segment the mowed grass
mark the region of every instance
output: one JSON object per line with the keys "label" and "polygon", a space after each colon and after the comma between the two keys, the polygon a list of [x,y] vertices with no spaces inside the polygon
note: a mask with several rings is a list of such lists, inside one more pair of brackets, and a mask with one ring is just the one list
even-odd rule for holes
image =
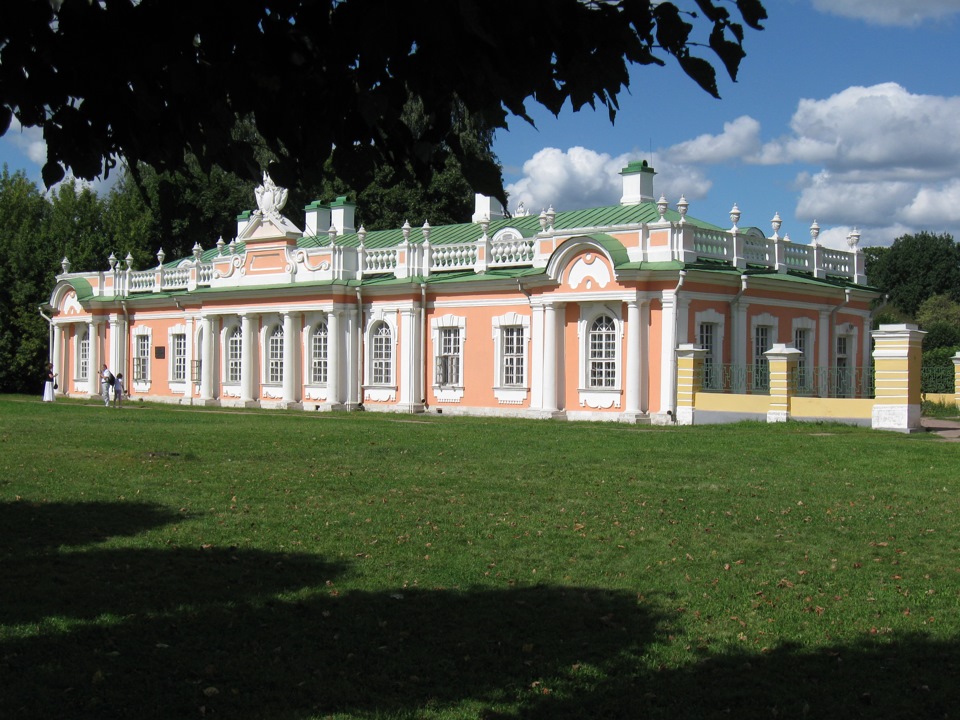
{"label": "mowed grass", "polygon": [[32,397],[2,397],[0,415],[0,718],[294,718],[667,718],[956,718],[960,704],[960,443],[832,425],[766,424],[681,428],[424,416],[214,410],[135,404],[120,411],[77,400],[44,405]]}

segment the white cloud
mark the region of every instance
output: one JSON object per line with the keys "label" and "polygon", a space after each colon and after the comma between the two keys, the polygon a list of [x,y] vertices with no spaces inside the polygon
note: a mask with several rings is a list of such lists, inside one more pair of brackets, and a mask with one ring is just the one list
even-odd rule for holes
{"label": "white cloud", "polygon": [[[543,148],[523,164],[523,178],[506,186],[511,212],[522,201],[528,211],[534,213],[551,206],[557,211],[562,211],[617,204],[622,196],[622,180],[619,173],[630,161],[642,158],[645,154],[637,151],[614,156],[577,146],[564,151],[556,148]],[[656,166],[655,195],[663,194],[674,204],[683,194],[689,202],[704,197],[712,184],[701,170],[691,165],[658,160]]]}
{"label": "white cloud", "polygon": [[955,0],[813,0],[813,7],[822,12],[879,25],[896,26],[916,26],[928,21],[941,20],[960,13],[960,8]]}
{"label": "white cloud", "polygon": [[960,180],[955,179],[940,185],[934,186],[923,186],[918,190],[910,203],[903,208],[903,217],[911,222],[923,225],[933,225],[937,226],[945,224],[960,226]]}
{"label": "white cloud", "polygon": [[724,124],[722,133],[718,135],[703,134],[693,139],[672,146],[666,152],[671,161],[682,163],[722,163],[754,155],[760,148],[760,123],[752,117],[742,116]]}
{"label": "white cloud", "polygon": [[620,177],[617,173],[629,162],[630,156],[625,154],[614,158],[609,155],[578,146],[565,151],[555,148],[543,148],[523,164],[523,178],[506,186],[512,211],[521,200],[528,211],[535,213],[550,206],[559,211],[607,205],[617,203],[621,195]]}
{"label": "white cloud", "polygon": [[960,170],[960,98],[912,94],[896,83],[885,83],[869,87],[852,87],[822,100],[801,99],[791,121],[792,135],[764,144],[757,160],[765,165],[795,162],[821,164],[832,171],[873,168],[884,175],[899,167],[922,170],[930,177],[946,177]]}
{"label": "white cloud", "polygon": [[35,127],[23,128],[17,119],[13,118],[11,125],[2,139],[10,142],[17,150],[28,158],[31,162],[42,166],[46,161],[46,145],[42,135],[42,129]]}

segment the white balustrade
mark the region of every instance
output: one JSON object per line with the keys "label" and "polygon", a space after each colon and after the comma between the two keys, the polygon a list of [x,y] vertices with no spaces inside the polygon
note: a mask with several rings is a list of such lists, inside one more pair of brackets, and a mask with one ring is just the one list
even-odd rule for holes
{"label": "white balustrade", "polygon": [[461,268],[472,268],[477,259],[477,249],[475,244],[460,244],[456,245],[431,246],[431,271],[440,271]]}
{"label": "white balustrade", "polygon": [[364,259],[363,268],[364,272],[376,273],[380,273],[392,271],[396,268],[398,251],[396,248],[376,249],[365,248],[364,251]]}
{"label": "white balustrade", "polygon": [[491,246],[491,255],[490,262],[491,266],[504,266],[527,265],[531,263],[535,255],[535,241],[530,238],[510,238],[493,242]]}

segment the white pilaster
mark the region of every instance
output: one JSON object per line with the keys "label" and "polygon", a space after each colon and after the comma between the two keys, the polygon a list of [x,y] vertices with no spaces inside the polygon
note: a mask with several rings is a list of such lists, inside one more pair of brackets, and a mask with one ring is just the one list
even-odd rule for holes
{"label": "white pilaster", "polygon": [[300,399],[297,390],[297,381],[299,376],[297,358],[297,341],[299,337],[297,325],[300,317],[298,313],[286,312],[282,314],[283,322],[283,377],[282,381],[283,403],[285,407],[290,408],[296,405]]}
{"label": "white pilaster", "polygon": [[544,411],[552,413],[558,411],[557,400],[557,307],[552,303],[548,303],[545,307],[544,331],[543,366],[543,400],[542,407]]}
{"label": "white pilaster", "polygon": [[669,412],[674,412],[676,408],[676,374],[677,322],[677,299],[675,291],[663,291],[662,300],[662,307],[661,330],[662,336],[661,353],[660,402],[659,415],[664,416]]}
{"label": "white pilaster", "polygon": [[88,324],[89,358],[87,383],[88,381],[88,392],[91,397],[99,396],[100,392],[99,387],[99,377],[100,367],[102,363],[101,358],[101,343],[99,335],[99,327],[100,323],[92,319]]}
{"label": "white pilaster", "polygon": [[327,402],[333,407],[340,405],[340,378],[341,372],[340,361],[341,353],[340,349],[341,345],[340,311],[334,310],[328,314],[327,323],[328,338],[327,353]]}
{"label": "white pilaster", "polygon": [[399,367],[397,369],[397,376],[399,395],[399,403],[402,409],[411,412],[422,412],[423,408],[419,401],[422,395],[419,390],[419,369],[421,365],[419,361],[419,314],[416,308],[403,308],[399,311],[400,321]]}
{"label": "white pilaster", "polygon": [[627,341],[626,374],[625,383],[626,387],[625,410],[626,415],[640,415],[641,387],[641,350],[642,346],[641,335],[640,307],[638,301],[630,299],[627,303]]}
{"label": "white pilaster", "polygon": [[201,363],[200,396],[201,401],[208,402],[213,399],[213,383],[215,364],[215,355],[216,337],[214,333],[213,320],[205,314],[201,319],[202,351]]}
{"label": "white pilaster", "polygon": [[254,402],[254,392],[255,368],[256,359],[255,355],[256,341],[256,334],[251,316],[246,313],[242,313],[241,318],[242,345],[241,350],[242,359],[241,366],[241,381],[240,385],[241,401],[245,404]]}

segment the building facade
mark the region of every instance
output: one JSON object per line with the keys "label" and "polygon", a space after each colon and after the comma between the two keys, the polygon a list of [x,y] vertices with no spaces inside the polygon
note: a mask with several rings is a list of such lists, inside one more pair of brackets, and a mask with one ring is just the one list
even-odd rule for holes
{"label": "building facade", "polygon": [[258,209],[238,217],[237,237],[174,262],[140,270],[111,256],[107,270],[72,274],[66,257],[52,293],[52,360],[61,374],[60,392],[72,396],[97,396],[101,364],[123,373],[133,397],[188,404],[327,410],[458,413],[662,423],[676,419],[678,346],[692,344],[705,350],[702,387],[746,393],[768,392],[767,350],[782,343],[801,351],[797,378],[815,393],[862,393],[857,369],[870,360],[870,303],[878,294],[867,285],[855,235],[849,253],[819,246],[814,225],[811,244],[796,244],[780,236],[777,217],[770,238],[756,228],[738,228],[739,210],[731,210],[732,227],[723,228],[690,217],[683,197],[674,207],[653,195],[653,170],[643,161],[622,169],[623,195],[618,206],[508,217],[481,195],[472,222],[433,228],[428,225],[370,232],[355,226],[355,205],[345,199],[306,206],[303,231],[281,213],[287,192],[266,178],[256,192]]}

